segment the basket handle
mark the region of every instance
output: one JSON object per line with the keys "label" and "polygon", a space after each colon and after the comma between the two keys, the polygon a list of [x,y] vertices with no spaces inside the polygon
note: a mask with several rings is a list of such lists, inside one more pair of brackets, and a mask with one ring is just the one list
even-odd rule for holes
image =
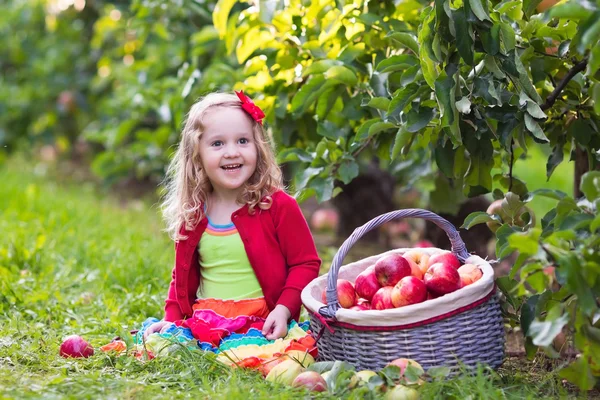
{"label": "basket handle", "polygon": [[390,212],[381,215],[355,229],[348,239],[346,239],[334,257],[328,276],[326,292],[327,305],[319,309],[319,313],[326,318],[335,320],[335,315],[340,306],[338,302],[337,289],[337,281],[339,270],[345,257],[352,246],[363,236],[368,232],[391,220],[405,218],[421,218],[432,222],[445,231],[451,243],[452,251],[462,263],[470,256],[463,241],[454,225],[445,219],[430,211],[419,209],[405,209]]}

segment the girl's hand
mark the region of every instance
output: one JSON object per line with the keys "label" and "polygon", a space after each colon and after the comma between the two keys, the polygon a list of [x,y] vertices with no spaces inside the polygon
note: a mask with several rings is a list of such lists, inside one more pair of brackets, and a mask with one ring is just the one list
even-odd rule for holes
{"label": "girl's hand", "polygon": [[155,333],[162,333],[167,329],[168,329],[172,322],[161,320],[149,326],[145,331],[143,337],[144,341],[147,339],[150,334]]}
{"label": "girl's hand", "polygon": [[274,340],[283,337],[287,334],[287,322],[290,318],[291,314],[289,310],[286,306],[279,304],[269,314],[263,326],[262,333],[266,338],[270,340]]}

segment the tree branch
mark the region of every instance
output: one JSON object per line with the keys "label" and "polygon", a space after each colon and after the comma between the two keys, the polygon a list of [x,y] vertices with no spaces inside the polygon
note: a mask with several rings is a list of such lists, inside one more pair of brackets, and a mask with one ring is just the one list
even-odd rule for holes
{"label": "tree branch", "polygon": [[562,91],[567,85],[570,80],[578,73],[583,71],[587,66],[588,60],[584,59],[578,63],[573,66],[546,99],[546,101],[541,105],[541,109],[545,111],[551,107],[559,96]]}

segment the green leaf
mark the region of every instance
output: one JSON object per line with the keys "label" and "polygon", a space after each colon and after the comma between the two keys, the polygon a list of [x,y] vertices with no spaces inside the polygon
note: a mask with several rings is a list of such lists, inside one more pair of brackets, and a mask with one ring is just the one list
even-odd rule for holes
{"label": "green leaf", "polygon": [[580,185],[580,189],[584,194],[589,201],[594,201],[600,197],[600,171],[589,171],[582,176]]}
{"label": "green leaf", "polygon": [[542,0],[523,0],[523,11],[528,20],[536,11],[536,7],[540,4]]}
{"label": "green leaf", "polygon": [[452,18],[454,22],[456,33],[456,42],[459,53],[467,65],[474,65],[474,57],[473,40],[470,25],[466,20],[464,7],[456,11],[452,11]]}
{"label": "green leaf", "polygon": [[495,221],[492,216],[485,212],[478,211],[472,213],[467,216],[464,222],[460,228],[463,229],[469,229],[474,226],[484,223],[488,222]]}
{"label": "green leaf", "polygon": [[485,30],[480,30],[480,36],[484,50],[489,55],[495,55],[499,52],[500,48],[500,35],[501,25],[495,23],[489,31]]}
{"label": "green leaf", "polygon": [[310,180],[317,176],[323,171],[323,167],[316,168],[310,167],[300,171],[296,174],[295,185],[296,190],[300,190],[304,189]]}
{"label": "green leaf", "polygon": [[305,77],[309,75],[325,73],[329,69],[335,66],[343,65],[339,60],[324,59],[326,60],[320,60],[316,61],[311,64],[303,71],[302,76]]}
{"label": "green leaf", "polygon": [[392,115],[403,110],[406,106],[417,94],[419,87],[418,85],[413,83],[395,92],[387,111],[388,115]]}
{"label": "green leaf", "polygon": [[224,38],[226,34],[227,22],[229,14],[231,10],[237,1],[235,0],[218,0],[217,4],[216,4],[212,14],[213,24],[219,34],[220,38]]}
{"label": "green leaf", "polygon": [[455,69],[446,68],[453,74],[447,75],[445,73],[439,76],[435,83],[435,92],[441,115],[441,127],[450,127],[450,129],[453,134],[452,138],[454,144],[460,144],[458,121],[458,111],[456,107],[456,103],[454,97],[454,92],[456,83],[454,77]]}
{"label": "green leaf", "polygon": [[569,319],[568,313],[554,320],[550,321],[540,321],[536,319],[532,321],[526,334],[532,338],[533,344],[545,347],[550,346],[555,337],[561,332],[563,327],[568,323]]}
{"label": "green leaf", "polygon": [[540,297],[540,295],[533,295],[528,298],[526,302],[522,305],[521,310],[521,314],[520,318],[521,328],[523,334],[529,336],[529,331],[531,324],[535,318],[535,313],[536,307]]}
{"label": "green leaf", "polygon": [[559,371],[559,376],[578,386],[581,390],[589,390],[593,389],[596,383],[596,379],[592,373],[588,362],[585,357],[579,357],[575,361]]}
{"label": "green leaf", "polygon": [[397,131],[393,146],[390,152],[390,159],[393,160],[398,156],[404,147],[410,140],[412,136],[412,133],[406,130],[405,127],[401,127]]}
{"label": "green leaf", "polygon": [[490,192],[492,188],[492,183],[491,170],[493,166],[493,160],[486,160],[476,156],[471,156],[471,163],[465,177],[465,193],[468,197],[472,197]]}
{"label": "green leaf", "polygon": [[508,237],[508,242],[511,247],[516,250],[523,254],[533,255],[537,253],[539,249],[539,238],[541,233],[541,229],[530,229],[529,231],[521,233],[516,233]]}
{"label": "green leaf", "polygon": [[317,199],[320,203],[331,199],[332,197],[334,185],[334,181],[333,177],[324,178],[320,177],[316,177],[309,182],[309,187],[315,189]]}
{"label": "green leaf", "polygon": [[527,113],[532,117],[538,119],[544,119],[548,117],[542,110],[539,105],[529,98],[525,92],[521,91],[520,96],[519,102],[522,107],[526,106]]}
{"label": "green leaf", "polygon": [[[594,110],[596,114],[600,114],[600,82],[595,82],[593,86],[592,92],[592,96],[594,101]],[[600,49],[600,46],[596,48]],[[600,61],[600,56],[599,59]]]}
{"label": "green leaf", "polygon": [[389,107],[391,101],[387,98],[383,97],[372,97],[366,105],[383,111],[387,111]]}
{"label": "green leaf", "polygon": [[534,196],[538,196],[545,197],[557,200],[561,200],[567,196],[564,192],[558,190],[546,189],[537,189],[530,193],[534,195]]}
{"label": "green leaf", "polygon": [[419,60],[413,55],[404,54],[402,55],[398,55],[387,58],[379,63],[376,68],[377,71],[382,73],[387,72],[392,72],[408,68],[419,64]]}
{"label": "green leaf", "polygon": [[[439,73],[436,63],[437,60],[433,51],[432,45],[435,35],[434,29],[436,12],[435,14],[430,6],[423,11],[421,24],[418,31],[419,57],[423,76],[429,86],[433,89],[434,85]],[[436,6],[436,11],[446,17],[443,10]]]}
{"label": "green leaf", "polygon": [[546,164],[547,178],[549,180],[553,172],[558,165],[563,161],[564,153],[564,142],[559,142],[553,149],[548,159]]}
{"label": "green leaf", "polygon": [[319,94],[325,82],[325,77],[322,75],[312,75],[305,84],[301,86],[297,93],[295,95],[292,100],[290,112],[294,113],[298,112],[300,114],[304,112],[315,100]]}
{"label": "green leaf", "polygon": [[417,132],[426,126],[431,120],[434,116],[434,109],[426,107],[420,107],[418,112],[412,110],[408,113],[407,118],[406,130],[412,133]]}
{"label": "green leaf", "polygon": [[389,122],[377,122],[375,123],[369,127],[368,135],[369,137],[377,134],[386,130],[398,127],[394,124]]}
{"label": "green leaf", "polygon": [[381,122],[381,119],[377,118],[373,118],[373,119],[368,120],[363,123],[358,130],[355,138],[355,142],[358,142],[363,140],[369,137],[369,130],[375,123],[380,122]]}
{"label": "green leaf", "polygon": [[517,51],[514,51],[514,62],[516,69],[518,72],[519,83],[521,84],[523,89],[531,99],[539,104],[543,102],[532,83],[522,62]]}
{"label": "green leaf", "polygon": [[401,44],[405,46],[411,50],[417,55],[419,54],[419,47],[417,41],[413,35],[409,33],[403,32],[390,32],[386,37]]}
{"label": "green leaf", "polygon": [[[455,160],[455,154],[457,153],[454,149],[452,143],[448,140],[444,145],[441,138],[436,147],[434,145],[433,151],[435,160],[438,167],[444,174],[447,178],[453,178],[456,176],[454,172]],[[459,151],[462,151],[462,148],[459,148]]]}
{"label": "green leaf", "polygon": [[528,131],[532,134],[534,138],[543,143],[548,143],[549,141],[542,130],[537,121],[536,121],[527,113],[524,114],[525,120],[525,125]]}
{"label": "green leaf", "polygon": [[353,71],[346,67],[337,65],[330,68],[324,73],[324,77],[327,79],[346,84],[348,86],[353,86],[359,81],[356,75]]}
{"label": "green leaf", "polygon": [[320,374],[331,370],[332,369],[335,362],[333,361],[319,361],[321,362],[316,362],[307,367],[305,370],[318,372]]}
{"label": "green leaf", "polygon": [[300,161],[309,163],[313,161],[313,157],[309,153],[302,149],[294,148],[286,148],[279,152],[277,156],[278,163],[283,163],[293,161]]}
{"label": "green leaf", "polygon": [[358,176],[359,172],[359,168],[357,163],[353,160],[344,160],[340,165],[338,172],[340,178],[344,184],[349,184],[352,180]]}
{"label": "green leaf", "polygon": [[584,20],[589,18],[593,13],[593,8],[587,6],[586,8],[585,3],[572,0],[561,4],[558,4],[550,8],[547,12],[550,18],[564,18],[581,20],[582,19]]}
{"label": "green leaf", "polygon": [[489,54],[485,56],[484,61],[485,67],[493,74],[495,78],[499,79],[503,79],[507,76],[506,75],[499,67],[496,61],[495,57],[491,56]]}
{"label": "green leaf", "polygon": [[591,18],[595,18],[595,22],[590,26],[586,29],[584,31],[581,36],[581,41],[580,45],[582,49],[587,49],[596,43],[597,43],[600,38],[600,10],[593,14],[595,15]]}
{"label": "green leaf", "polygon": [[[469,0],[469,2],[471,10],[480,21],[490,21],[491,23],[491,19],[488,13],[487,8],[487,0]],[[482,6],[482,1],[486,3],[486,7]]]}
{"label": "green leaf", "polygon": [[514,30],[510,24],[506,23],[500,23],[501,28],[500,29],[500,34],[502,41],[504,45],[504,49],[507,54],[514,50],[516,46],[516,35]]}

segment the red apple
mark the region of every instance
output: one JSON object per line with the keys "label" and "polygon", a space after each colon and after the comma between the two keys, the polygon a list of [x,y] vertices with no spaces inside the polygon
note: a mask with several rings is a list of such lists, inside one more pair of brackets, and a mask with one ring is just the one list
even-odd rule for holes
{"label": "red apple", "polygon": [[418,278],[418,279],[422,280],[424,273],[420,268],[418,264],[413,261],[412,260],[405,257],[406,260],[408,261],[411,268],[411,276]]}
{"label": "red apple", "polygon": [[327,384],[325,380],[318,372],[314,371],[306,371],[301,373],[296,377],[292,383],[292,387],[302,387],[311,391],[322,392],[327,391]]}
{"label": "red apple", "polygon": [[399,254],[394,253],[384,257],[378,260],[375,265],[375,273],[378,281],[381,286],[393,286],[403,277],[411,275],[411,267],[407,260]]}
{"label": "red apple", "polygon": [[311,224],[311,227],[317,231],[335,231],[339,223],[339,216],[337,211],[333,209],[328,208],[326,209],[319,209],[315,211],[312,215],[310,220]]}
{"label": "red apple", "polygon": [[442,296],[437,294],[436,294],[430,291],[429,290],[427,294],[427,298],[426,300],[436,299],[437,298]]}
{"label": "red apple", "polygon": [[359,298],[357,302],[357,305],[360,305],[369,309],[371,309],[371,303],[367,300],[363,298]]}
{"label": "red apple", "polygon": [[426,271],[424,278],[424,282],[428,290],[436,294],[441,295],[453,292],[457,290],[461,287],[461,280],[458,271],[451,265],[439,263],[435,263]]}
{"label": "red apple", "polygon": [[349,308],[355,305],[357,298],[353,284],[349,281],[344,279],[338,279],[337,283],[337,287],[338,301],[342,308]]}
{"label": "red apple", "polygon": [[92,346],[86,341],[81,337],[77,335],[72,335],[65,338],[60,347],[60,355],[65,358],[74,357],[82,357],[86,358],[91,356],[94,354],[94,350]]}
{"label": "red apple", "polygon": [[394,365],[400,368],[400,372],[401,376],[403,376],[405,372],[407,366],[410,365],[414,367],[420,369],[421,373],[425,373],[422,367],[419,363],[414,360],[406,358],[398,358],[388,363],[387,365]]}
{"label": "red apple", "polygon": [[463,287],[471,284],[480,279],[483,275],[481,269],[477,266],[473,264],[466,264],[457,269],[461,279],[461,286]]}
{"label": "red apple", "polygon": [[457,270],[461,265],[461,264],[457,257],[453,253],[449,252],[439,253],[434,255],[429,258],[428,265],[430,268],[433,264],[440,263],[451,266]]}
{"label": "red apple", "polygon": [[[416,249],[411,249],[402,256],[409,261],[415,263],[419,268],[421,272],[421,280],[429,266],[428,262],[430,257],[428,253],[427,253],[422,250]],[[411,275],[419,277],[415,273]]]}
{"label": "red apple", "polygon": [[373,269],[365,271],[358,275],[355,281],[355,289],[357,294],[361,297],[370,301],[374,295],[381,286],[378,281],[377,277]]}
{"label": "red apple", "polygon": [[414,247],[418,248],[422,248],[435,247],[432,242],[431,242],[428,240],[422,240],[416,243],[415,243]]}
{"label": "red apple", "polygon": [[394,307],[399,307],[422,302],[426,300],[427,296],[427,289],[423,281],[413,276],[408,276],[401,279],[394,287],[391,296]]}
{"label": "red apple", "polygon": [[372,309],[379,310],[389,309],[394,308],[394,306],[391,298],[391,294],[393,290],[393,286],[384,286],[377,291],[373,297],[371,303]]}

